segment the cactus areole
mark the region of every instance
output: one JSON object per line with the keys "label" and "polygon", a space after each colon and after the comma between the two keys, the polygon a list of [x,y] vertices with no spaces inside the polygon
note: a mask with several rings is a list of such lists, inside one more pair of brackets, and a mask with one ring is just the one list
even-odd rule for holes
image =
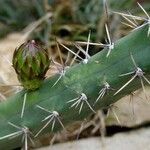
{"label": "cactus areole", "polygon": [[49,69],[50,61],[48,56],[48,52],[47,50],[43,48],[33,40],[32,40],[24,43],[16,49],[13,56],[13,61],[12,59],[13,66],[17,74],[18,78],[18,79],[24,88],[28,90],[33,90],[38,89],[45,77],[45,75],[48,69]]}

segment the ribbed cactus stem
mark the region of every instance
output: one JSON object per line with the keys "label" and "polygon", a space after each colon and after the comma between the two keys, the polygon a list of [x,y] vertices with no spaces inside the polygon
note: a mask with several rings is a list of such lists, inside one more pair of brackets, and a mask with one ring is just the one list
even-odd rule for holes
{"label": "ribbed cactus stem", "polygon": [[[75,121],[82,120],[89,115],[100,109],[106,108],[123,97],[140,88],[144,86],[145,83],[148,84],[150,73],[150,37],[147,37],[148,24],[138,30],[133,31],[128,35],[121,39],[115,42],[115,46],[107,58],[106,56],[108,52],[108,48],[106,48],[100,52],[93,56],[88,59],[88,63],[84,64],[82,61],[81,63],[68,68],[57,84],[53,86],[54,84],[60,76],[60,74],[58,74],[45,80],[41,86],[36,90],[27,92],[26,105],[23,118],[20,118],[20,112],[22,105],[23,98],[26,91],[24,90],[17,94],[7,99],[7,101],[0,103],[0,148],[3,150],[9,150],[23,145],[21,141],[21,136],[18,136],[10,140],[7,135],[11,135],[16,131],[8,122],[14,123],[16,125],[20,127],[21,126],[28,128],[34,135],[37,135],[36,138],[48,132],[56,132],[71,123]],[[130,53],[131,53],[137,66],[142,70],[142,83],[139,77],[139,73],[129,84],[127,84],[130,80],[135,74],[137,70],[133,63]],[[21,61],[18,68],[21,69],[20,64],[25,63],[22,59],[22,53],[16,51],[17,55]],[[119,76],[131,72],[134,74],[129,74],[125,76]],[[148,81],[144,82],[145,78]],[[19,72],[21,70],[15,69]],[[119,90],[119,91],[116,95],[115,93]],[[24,48],[24,44],[21,48]],[[15,62],[15,67],[16,65],[16,59]],[[23,73],[23,77],[25,76]],[[124,87],[122,86],[127,85]]]}

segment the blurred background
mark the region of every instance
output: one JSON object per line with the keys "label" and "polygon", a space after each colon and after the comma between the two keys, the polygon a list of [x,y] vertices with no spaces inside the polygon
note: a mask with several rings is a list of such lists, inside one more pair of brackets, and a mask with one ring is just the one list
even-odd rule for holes
{"label": "blurred background", "polygon": [[[0,0],[0,78],[0,100],[3,101],[9,96],[20,90],[20,86],[16,86],[19,84],[15,73],[12,67],[11,62],[12,56],[15,48],[25,41],[28,40],[33,39],[45,45],[52,57],[59,62],[60,62],[59,54],[57,50],[56,39],[60,41],[68,47],[74,49],[71,42],[78,41],[87,41],[89,31],[91,31],[91,42],[100,42],[105,43],[106,35],[104,27],[105,23],[108,21],[104,11],[103,0]],[[54,135],[48,134],[40,139],[36,144],[36,147],[41,147],[52,144],[73,141],[77,142],[77,139],[87,139],[87,141],[82,141],[88,143],[88,137],[102,137],[99,141],[91,140],[90,143],[97,142],[92,145],[98,145],[98,142],[103,143],[103,136],[106,141],[112,138],[113,141],[113,136],[121,133],[124,138],[124,140],[118,140],[123,143],[127,135],[123,134],[132,130],[135,139],[137,139],[135,130],[143,130],[137,132],[142,136],[146,136],[145,133],[150,133],[150,129],[145,131],[150,125],[150,109],[143,97],[143,93],[139,90],[120,101],[110,108],[98,111],[96,115],[91,116],[83,122],[78,122],[69,127],[70,134],[66,135],[63,131]],[[109,9],[109,23],[112,42],[126,35],[131,31],[131,28],[123,24],[123,18],[117,14],[113,13],[114,11],[127,13],[129,11],[133,14],[139,16],[144,16],[144,14],[138,6],[137,4],[137,0],[107,0]],[[139,0],[140,3],[150,15],[150,1],[146,0]],[[93,55],[102,49],[97,46],[90,46],[90,55]],[[61,48],[61,55],[64,61],[67,59],[67,51]],[[78,145],[71,143],[71,146],[77,149],[84,149],[84,147],[74,147]],[[118,144],[114,149],[113,144],[106,144],[112,146],[113,150],[119,148]],[[51,150],[61,149],[55,145]],[[50,70],[47,76],[51,75],[54,72]],[[64,149],[69,149],[69,145],[66,144]],[[143,138],[142,141],[146,142],[146,137]],[[82,44],[83,48],[86,45]],[[86,143],[81,146],[85,145],[86,149]]]}

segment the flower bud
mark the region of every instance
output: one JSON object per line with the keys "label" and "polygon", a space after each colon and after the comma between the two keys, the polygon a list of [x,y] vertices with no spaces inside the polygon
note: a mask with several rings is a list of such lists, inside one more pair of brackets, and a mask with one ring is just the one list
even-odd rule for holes
{"label": "flower bud", "polygon": [[13,61],[12,59],[13,66],[17,74],[18,78],[18,79],[24,88],[28,90],[34,90],[40,87],[40,86],[42,82],[45,78],[45,75],[48,69],[49,69],[50,61],[49,57],[48,56],[48,52],[47,50],[43,48],[33,40],[24,43],[16,49],[13,55]]}

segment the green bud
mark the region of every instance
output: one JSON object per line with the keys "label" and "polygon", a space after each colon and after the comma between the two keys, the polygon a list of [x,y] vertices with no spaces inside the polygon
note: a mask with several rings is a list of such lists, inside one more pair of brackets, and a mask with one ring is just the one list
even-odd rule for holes
{"label": "green bud", "polygon": [[49,69],[50,61],[48,56],[48,52],[47,50],[43,48],[33,40],[24,43],[16,49],[13,55],[13,61],[12,59],[13,66],[18,76],[18,79],[25,89],[30,90],[34,90],[38,88],[40,88],[39,87],[44,79],[45,79],[45,75],[48,69]]}

